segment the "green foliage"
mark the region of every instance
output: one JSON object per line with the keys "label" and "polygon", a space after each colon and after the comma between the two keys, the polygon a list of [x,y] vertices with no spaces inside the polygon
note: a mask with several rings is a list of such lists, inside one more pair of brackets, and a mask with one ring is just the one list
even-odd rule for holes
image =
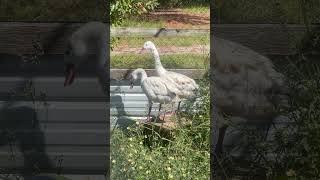
{"label": "green foliage", "polygon": [[187,126],[181,127],[170,132],[170,138],[138,123],[134,126],[128,127],[128,132],[123,132],[117,128],[111,135],[111,160],[112,164],[111,175],[111,179],[209,179],[210,175],[210,143],[209,139],[210,135],[210,100],[209,96],[210,92],[208,88],[209,79],[204,79],[199,82],[201,89],[200,101],[201,107],[192,107],[198,113],[188,114],[183,113],[176,118],[181,120],[188,119],[192,119],[192,124]]}
{"label": "green foliage", "polygon": [[0,20],[3,21],[94,21],[92,20],[101,21],[106,21],[106,8],[103,3],[103,1],[98,1],[76,0],[71,1],[69,0],[29,0],[31,1],[17,0],[12,1],[8,0],[0,1]]}
{"label": "green foliage", "polygon": [[[120,25],[126,20],[130,17],[140,15],[144,13],[148,12],[152,10],[158,5],[157,0],[111,0],[110,3],[110,21],[112,26],[118,26]],[[111,37],[111,49],[113,49],[115,44],[116,42],[117,44],[117,38],[113,37]]]}
{"label": "green foliage", "polygon": [[320,121],[319,123],[320,115],[320,86],[319,82],[320,76],[320,66],[313,57],[314,54],[320,55],[320,45],[319,33],[311,31],[305,35],[298,47],[299,49],[299,54],[291,59],[291,63],[287,65],[285,73],[289,79],[290,95],[290,107],[285,110],[289,116],[294,122],[287,131],[287,135],[280,136],[283,142],[277,144],[278,147],[284,149],[287,153],[283,154],[283,158],[289,161],[279,163],[279,167],[290,167],[294,172],[296,179],[320,179],[320,159],[316,157],[320,157]]}
{"label": "green foliage", "polygon": [[131,16],[142,15],[140,14],[145,13],[152,10],[158,5],[157,0],[111,0],[110,3],[111,3],[110,14],[111,24],[115,26],[120,25],[124,19],[126,19]]}

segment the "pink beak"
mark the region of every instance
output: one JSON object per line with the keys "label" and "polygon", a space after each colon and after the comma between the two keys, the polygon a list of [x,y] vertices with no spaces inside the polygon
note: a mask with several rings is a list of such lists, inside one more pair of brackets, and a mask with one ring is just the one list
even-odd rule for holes
{"label": "pink beak", "polygon": [[70,64],[69,64],[67,65],[66,66],[66,73],[64,85],[65,87],[71,85],[73,83],[75,76],[75,70],[74,65]]}
{"label": "pink beak", "polygon": [[142,54],[144,52],[145,48],[142,48],[139,52],[139,54]]}

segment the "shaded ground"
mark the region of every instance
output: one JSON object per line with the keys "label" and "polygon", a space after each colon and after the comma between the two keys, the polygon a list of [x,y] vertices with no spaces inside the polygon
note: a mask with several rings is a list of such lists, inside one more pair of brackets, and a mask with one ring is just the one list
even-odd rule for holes
{"label": "shaded ground", "polygon": [[162,19],[165,20],[165,28],[174,28],[179,29],[196,28],[209,29],[210,25],[210,13],[195,13],[185,12],[180,9],[173,9],[169,10],[159,10],[155,12],[150,13],[147,17],[151,19],[149,20],[158,21]]}
{"label": "shaded ground", "polygon": [[160,9],[155,11],[154,11],[136,19],[138,21],[142,21],[156,23],[154,24],[159,23],[163,28],[184,29],[209,29],[210,27],[210,12],[204,13],[188,12],[182,9]]}

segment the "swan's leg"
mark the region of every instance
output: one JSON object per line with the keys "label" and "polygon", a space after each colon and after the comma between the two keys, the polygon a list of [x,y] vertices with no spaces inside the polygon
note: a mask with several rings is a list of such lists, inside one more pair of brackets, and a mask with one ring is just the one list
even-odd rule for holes
{"label": "swan's leg", "polygon": [[228,126],[223,126],[225,127],[221,127],[219,130],[219,134],[217,144],[215,150],[216,155],[221,155],[223,150],[222,148],[223,146],[223,142],[227,127]]}
{"label": "swan's leg", "polygon": [[171,114],[174,110],[174,103],[175,105],[174,101],[171,105],[172,105],[171,112]]}
{"label": "swan's leg", "polygon": [[161,109],[162,105],[162,103],[159,104],[158,117],[157,118],[161,117],[160,116]]}
{"label": "swan's leg", "polygon": [[163,116],[162,121],[164,121],[165,120],[166,112],[165,112]]}
{"label": "swan's leg", "polygon": [[164,114],[167,115],[171,115],[175,114],[174,107],[174,102],[172,103],[171,104],[172,108],[171,106],[171,111],[167,113]]}
{"label": "swan's leg", "polygon": [[177,112],[179,112],[180,108],[181,101],[179,101],[178,105]]}
{"label": "swan's leg", "polygon": [[162,103],[160,103],[159,105],[159,109],[158,112],[159,110],[159,114],[162,106]]}
{"label": "swan's leg", "polygon": [[151,121],[151,120],[150,116],[152,107],[152,103],[149,103],[149,109],[147,117],[146,122],[150,123]]}
{"label": "swan's leg", "polygon": [[[214,168],[215,168],[219,169],[220,167],[223,168],[223,167],[220,163],[220,158],[223,150],[222,146],[223,148],[223,142],[227,127],[228,126],[224,126],[220,128],[219,129],[218,140],[215,148],[213,164]],[[226,180],[227,178],[225,173],[219,173],[218,177],[222,179],[220,180]],[[217,173],[216,171],[215,173]]]}

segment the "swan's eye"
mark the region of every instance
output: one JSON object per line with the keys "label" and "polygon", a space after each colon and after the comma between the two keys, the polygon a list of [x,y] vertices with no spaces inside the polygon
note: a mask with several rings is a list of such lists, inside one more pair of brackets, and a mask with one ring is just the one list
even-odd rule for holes
{"label": "swan's eye", "polygon": [[65,55],[71,56],[69,55],[71,55],[71,51],[72,50],[68,49],[65,51]]}

